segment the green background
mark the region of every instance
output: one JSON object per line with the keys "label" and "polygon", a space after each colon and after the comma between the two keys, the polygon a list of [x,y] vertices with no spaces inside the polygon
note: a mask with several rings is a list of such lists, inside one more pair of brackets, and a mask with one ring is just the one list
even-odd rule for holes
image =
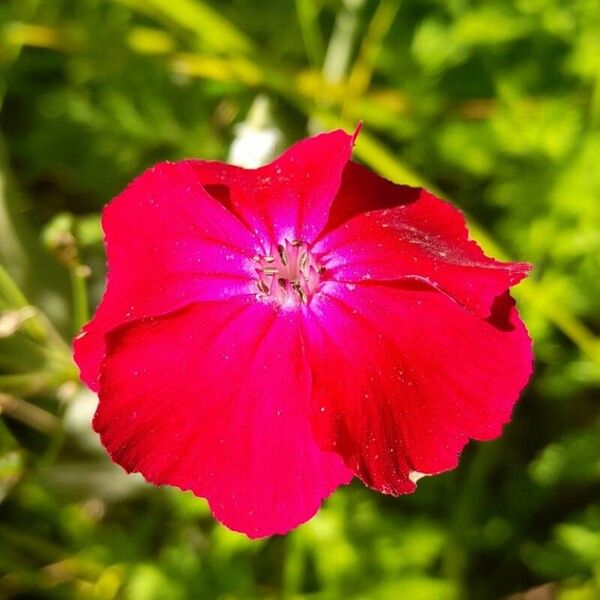
{"label": "green background", "polygon": [[[250,0],[3,0],[0,9],[0,407],[0,598],[175,600],[191,598],[254,598],[497,599],[544,584],[540,599],[583,600],[600,598],[600,229],[600,3],[596,0]],[[112,467],[96,445],[86,415],[95,399],[78,384],[68,342],[100,298],[104,283],[103,251],[97,213],[141,169],[160,160],[193,156],[223,159],[258,94],[270,99],[270,118],[286,145],[316,129],[365,123],[354,157],[395,181],[428,186],[466,211],[475,236],[490,254],[535,263],[534,275],[514,291],[535,342],[536,374],[500,441],[468,445],[457,471],[422,480],[415,495],[393,499],[354,485],[337,492],[314,519],[287,536],[252,542],[215,524],[202,500],[173,490],[152,488]]]}

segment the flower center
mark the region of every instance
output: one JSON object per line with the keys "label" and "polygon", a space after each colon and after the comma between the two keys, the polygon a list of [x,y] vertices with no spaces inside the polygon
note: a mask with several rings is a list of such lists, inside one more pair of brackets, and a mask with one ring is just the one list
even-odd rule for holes
{"label": "flower center", "polygon": [[271,300],[283,306],[298,306],[308,303],[319,286],[321,276],[324,272],[310,252],[307,244],[300,240],[285,241],[283,244],[279,244],[270,255],[262,256],[255,256],[257,279],[257,298],[263,300]]}

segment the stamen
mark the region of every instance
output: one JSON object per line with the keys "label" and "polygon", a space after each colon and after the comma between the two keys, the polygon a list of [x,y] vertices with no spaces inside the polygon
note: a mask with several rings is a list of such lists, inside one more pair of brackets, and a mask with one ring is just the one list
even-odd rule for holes
{"label": "stamen", "polygon": [[307,264],[309,258],[307,253],[306,252],[302,254],[299,260],[299,266],[301,270],[304,270]]}
{"label": "stamen", "polygon": [[287,264],[287,259],[284,248],[281,244],[277,247],[281,262],[285,267]]}
{"label": "stamen", "polygon": [[[257,287],[259,291],[257,298],[262,301],[270,301],[285,306],[298,306],[308,304],[313,295],[317,292],[320,286],[321,275],[325,272],[312,255],[306,243],[301,240],[295,239],[276,245],[276,251],[262,257],[255,257],[257,278]],[[273,285],[276,280],[277,285]]]}

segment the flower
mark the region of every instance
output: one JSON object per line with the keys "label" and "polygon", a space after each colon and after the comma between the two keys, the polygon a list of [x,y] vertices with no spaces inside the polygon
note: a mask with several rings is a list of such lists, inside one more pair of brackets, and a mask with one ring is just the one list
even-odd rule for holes
{"label": "flower", "polygon": [[322,500],[355,476],[374,489],[394,495],[412,492],[419,477],[453,469],[466,441],[497,438],[531,372],[531,343],[507,290],[528,274],[528,264],[499,262],[486,256],[468,235],[461,212],[426,191],[389,182],[350,160],[354,137],[340,130],[300,141],[269,165],[251,171],[218,162],[191,160],[159,164],[144,173],[106,207],[102,217],[109,266],[107,290],[94,317],[75,341],[75,355],[83,380],[100,395],[93,425],[113,460],[129,472],[138,471],[151,483],[173,485],[207,499],[217,520],[254,538],[288,531],[316,513]]}

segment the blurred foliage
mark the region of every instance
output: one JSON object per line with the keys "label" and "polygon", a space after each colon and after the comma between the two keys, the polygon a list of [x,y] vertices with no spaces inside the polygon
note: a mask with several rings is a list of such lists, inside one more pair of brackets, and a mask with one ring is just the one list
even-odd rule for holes
{"label": "blurred foliage", "polygon": [[[0,412],[0,598],[167,600],[193,598],[262,598],[493,599],[552,582],[546,598],[589,600],[600,597],[600,227],[600,4],[595,0],[253,0],[3,0],[0,11]],[[88,425],[96,398],[79,386],[68,343],[99,299],[103,286],[103,253],[98,217],[101,206],[145,167],[157,161],[192,156],[223,159],[258,93],[270,98],[271,118],[289,142],[319,128],[365,123],[355,156],[398,182],[427,183],[469,214],[476,237],[493,253],[535,263],[533,278],[516,291],[536,345],[536,376],[500,441],[467,447],[458,471],[422,480],[414,496],[392,499],[353,485],[335,493],[315,519],[287,536],[252,542],[215,524],[202,500],[165,488],[151,488],[108,463]]]}

